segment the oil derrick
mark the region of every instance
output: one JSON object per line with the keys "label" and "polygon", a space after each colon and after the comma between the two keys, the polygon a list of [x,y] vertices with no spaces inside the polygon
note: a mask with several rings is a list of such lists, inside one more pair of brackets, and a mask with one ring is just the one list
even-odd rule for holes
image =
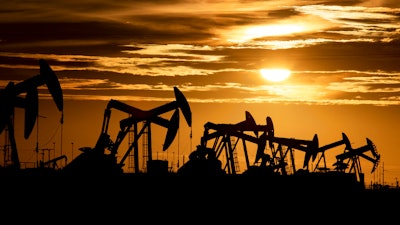
{"label": "oil derrick", "polygon": [[[3,108],[0,112],[0,135],[6,128],[7,130],[11,148],[11,163],[9,167],[17,169],[20,169],[20,164],[14,131],[14,114],[16,106],[25,110],[25,115],[24,138],[28,139],[34,127],[38,114],[38,92],[37,88],[42,85],[46,85],[59,111],[63,112],[63,97],[62,90],[56,75],[44,59],[39,59],[40,73],[37,75],[19,83],[9,82],[5,88],[0,91],[0,103]],[[21,96],[25,94],[25,97]]]}

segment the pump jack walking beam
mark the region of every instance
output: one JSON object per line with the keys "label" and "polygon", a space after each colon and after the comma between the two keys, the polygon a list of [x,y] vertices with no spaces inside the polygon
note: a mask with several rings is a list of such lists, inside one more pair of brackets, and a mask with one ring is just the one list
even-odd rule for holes
{"label": "pump jack walking beam", "polygon": [[[10,144],[11,144],[11,155],[12,167],[20,170],[20,163],[14,133],[14,113],[15,107],[17,107],[25,109],[25,124],[24,135],[25,139],[29,138],[32,131],[38,115],[38,94],[37,87],[46,84],[59,111],[63,111],[63,97],[62,90],[56,75],[44,59],[39,59],[40,73],[35,76],[16,84],[13,82],[9,82],[5,89],[0,90],[0,106],[5,108],[0,111],[0,135],[6,127],[8,128]],[[26,93],[25,99],[19,95],[23,93]]]}
{"label": "pump jack walking beam", "polygon": [[[116,100],[110,100],[105,111],[104,116],[101,134],[96,144],[95,151],[99,151],[102,155],[107,147],[111,151],[111,155],[115,156],[121,143],[131,129],[132,125],[134,128],[134,139],[133,141],[118,164],[122,167],[125,161],[132,149],[134,150],[134,156],[135,172],[139,173],[138,141],[146,129],[149,134],[148,139],[149,146],[148,147],[148,152],[149,160],[152,160],[151,155],[152,150],[151,147],[151,132],[150,128],[152,123],[159,125],[168,129],[163,147],[163,151],[167,150],[172,143],[177,133],[179,126],[179,108],[182,112],[188,125],[191,126],[192,120],[190,107],[186,99],[180,90],[176,87],[174,87],[174,91],[176,100],[147,111],[139,109]],[[129,117],[120,121],[120,130],[115,141],[110,140],[108,133],[108,127],[112,108],[128,113]],[[161,117],[160,115],[175,110],[170,120]],[[144,122],[144,126],[138,131],[138,122]]]}

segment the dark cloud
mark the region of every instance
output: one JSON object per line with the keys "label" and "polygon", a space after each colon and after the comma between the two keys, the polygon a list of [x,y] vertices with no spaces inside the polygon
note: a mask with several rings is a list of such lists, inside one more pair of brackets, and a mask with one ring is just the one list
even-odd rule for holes
{"label": "dark cloud", "polygon": [[[331,1],[303,1],[297,5],[309,6],[320,5],[317,12],[312,12],[313,6],[301,11],[282,2],[281,8],[268,1],[255,2],[251,1],[235,2],[239,8],[230,7],[218,9],[224,1],[216,1],[206,5],[202,2],[180,1],[120,1],[115,3],[107,1],[67,2],[37,2],[18,5],[12,2],[3,3],[1,18],[10,18],[0,21],[0,33],[3,73],[13,75],[16,79],[26,77],[11,69],[15,65],[28,66],[32,69],[19,70],[25,75],[34,68],[36,63],[35,54],[48,58],[50,64],[55,67],[60,78],[98,80],[94,85],[87,83],[70,93],[79,93],[86,94],[85,89],[100,88],[107,91],[115,89],[122,85],[142,85],[155,86],[159,84],[171,85],[188,84],[194,87],[213,85],[224,89],[224,93],[231,90],[233,96],[239,96],[234,92],[241,89],[228,87],[230,82],[242,85],[242,91],[255,86],[259,79],[254,72],[263,67],[283,65],[294,71],[336,71],[345,70],[368,71],[400,71],[396,22],[399,18],[395,11],[383,10],[376,11],[392,17],[384,17],[379,16],[367,18],[347,16],[345,6],[379,3],[380,2],[343,1],[339,3]],[[222,33],[234,29],[243,33],[239,28],[250,26],[305,22],[310,20],[321,27],[308,32],[271,36],[261,36],[245,43],[235,43],[224,40]],[[278,49],[263,46],[262,43],[275,42],[279,41],[289,43],[297,41],[305,43],[302,47]],[[325,10],[332,14],[331,9],[323,8],[331,5],[336,5],[335,11],[337,15],[330,21],[319,13]],[[114,90],[122,95],[128,94],[130,90]],[[178,67],[194,71],[182,74]],[[174,48],[163,49],[166,45],[180,44]],[[250,6],[260,5],[258,9],[247,10]],[[211,8],[190,8],[202,5]],[[310,40],[322,40],[312,45]],[[197,49],[193,46],[210,47]],[[4,81],[11,77],[3,76]],[[323,78],[324,82],[329,83],[328,79]],[[62,61],[56,57],[63,57]]]}

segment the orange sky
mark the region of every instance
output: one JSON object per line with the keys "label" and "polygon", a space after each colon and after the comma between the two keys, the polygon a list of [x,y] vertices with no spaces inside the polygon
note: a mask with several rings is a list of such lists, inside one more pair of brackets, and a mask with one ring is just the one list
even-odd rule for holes
{"label": "orange sky", "polygon": [[[383,173],[386,183],[393,184],[400,175],[397,132],[398,124],[400,81],[399,46],[399,2],[394,1],[347,1],[341,4],[334,1],[244,1],[190,1],[147,2],[143,3],[124,1],[124,3],[71,1],[23,3],[5,2],[0,4],[3,10],[0,14],[0,85],[4,87],[11,81],[18,83],[39,74],[38,59],[45,59],[57,75],[63,91],[64,103],[64,124],[60,125],[60,115],[45,86],[39,87],[39,129],[35,128],[28,140],[23,139],[23,109],[16,109],[16,137],[21,161],[36,162],[35,146],[37,140],[41,149],[55,149],[55,155],[66,154],[70,160],[79,154],[78,148],[86,146],[93,147],[100,133],[104,110],[109,100],[115,99],[141,109],[149,109],[174,101],[173,87],[178,87],[188,100],[193,114],[192,139],[189,138],[190,130],[182,120],[178,138],[167,152],[160,152],[157,156],[167,158],[175,164],[180,163],[199,143],[206,122],[221,123],[238,123],[245,119],[245,111],[250,111],[258,124],[264,124],[266,116],[270,116],[275,124],[275,136],[310,140],[317,133],[320,146],[341,140],[342,131],[346,134],[355,148],[366,144],[366,138],[372,140],[381,156],[379,173]],[[261,76],[260,69],[283,68],[291,71],[291,76],[280,82],[268,81]],[[367,161],[363,167],[367,183],[380,174],[369,174],[372,165]],[[120,116],[116,115],[111,125],[117,130]],[[154,140],[154,157],[162,144]],[[166,131],[160,128],[161,135]]]}

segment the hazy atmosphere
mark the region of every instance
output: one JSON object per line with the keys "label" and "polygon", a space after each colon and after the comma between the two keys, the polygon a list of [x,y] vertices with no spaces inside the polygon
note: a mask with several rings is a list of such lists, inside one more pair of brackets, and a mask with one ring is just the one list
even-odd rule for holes
{"label": "hazy atmosphere", "polygon": [[[10,82],[19,83],[39,74],[39,59],[45,59],[57,76],[63,92],[64,106],[62,113],[58,110],[45,84],[39,87],[39,117],[29,138],[24,138],[24,109],[15,109],[15,134],[20,160],[27,166],[40,160],[66,154],[69,162],[80,153],[79,148],[94,146],[101,131],[104,110],[111,98],[143,110],[149,110],[175,100],[173,88],[178,87],[190,105],[193,121],[190,128],[181,116],[180,129],[171,147],[165,152],[162,148],[166,129],[153,128],[157,134],[153,139],[154,158],[168,159],[173,170],[183,163],[200,142],[205,122],[235,124],[244,120],[246,111],[250,112],[258,124],[265,124],[267,116],[272,117],[276,136],[310,141],[317,133],[320,147],[342,139],[342,132],[347,135],[353,148],[364,146],[367,138],[373,142],[381,158],[377,170],[371,174],[372,162],[362,158],[362,166],[366,183],[377,182],[394,185],[400,177],[399,127],[400,95],[400,6],[399,0],[361,1],[297,1],[293,0],[267,1],[126,1],[1,1],[0,6],[0,85],[3,89]],[[127,114],[113,111],[110,127],[113,138],[118,131],[119,122]],[[331,160],[327,165],[332,168],[337,152],[343,152],[344,147],[340,146],[325,153]],[[6,137],[4,130],[0,137],[0,146]],[[1,156],[0,165],[6,160]]]}

